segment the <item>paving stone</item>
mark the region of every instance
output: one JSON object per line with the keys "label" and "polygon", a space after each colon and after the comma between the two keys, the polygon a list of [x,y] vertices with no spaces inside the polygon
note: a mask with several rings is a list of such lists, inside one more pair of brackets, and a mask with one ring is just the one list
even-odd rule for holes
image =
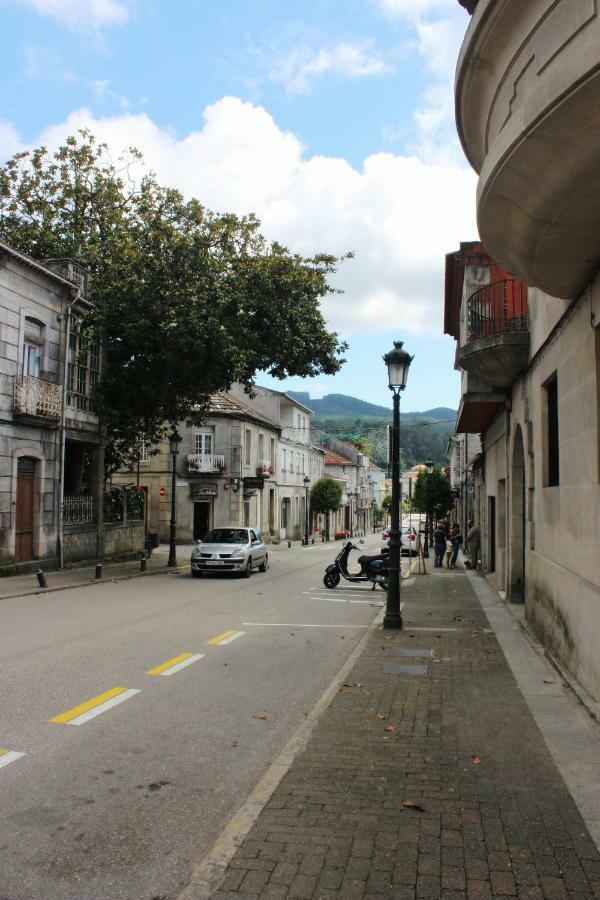
{"label": "paving stone", "polygon": [[[454,577],[427,576],[416,580],[407,597],[406,630],[387,634],[374,630],[347,680],[362,684],[361,692],[336,697],[320,719],[303,753],[298,756],[234,857],[216,896],[334,900],[389,898],[399,900],[481,900],[511,896],[523,900],[581,900],[600,896],[600,856],[561,778],[493,634],[486,632],[487,621],[467,578],[458,571]],[[410,628],[456,628],[456,615],[467,625],[451,631],[421,631],[415,648]],[[400,669],[422,660],[420,677]],[[403,806],[408,800],[422,808]]]}

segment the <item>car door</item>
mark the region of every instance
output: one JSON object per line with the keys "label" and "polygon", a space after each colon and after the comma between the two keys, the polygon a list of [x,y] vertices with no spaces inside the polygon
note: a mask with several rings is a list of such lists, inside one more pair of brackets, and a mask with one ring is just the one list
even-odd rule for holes
{"label": "car door", "polygon": [[266,551],[266,548],[262,540],[261,533],[254,529],[251,529],[252,554],[253,562],[263,563]]}

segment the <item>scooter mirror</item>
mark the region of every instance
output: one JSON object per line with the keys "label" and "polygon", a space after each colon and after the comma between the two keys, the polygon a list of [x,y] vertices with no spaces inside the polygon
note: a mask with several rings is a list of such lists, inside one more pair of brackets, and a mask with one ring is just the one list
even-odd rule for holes
{"label": "scooter mirror", "polygon": [[364,539],[360,539],[359,542],[359,544],[364,545],[365,542]]}

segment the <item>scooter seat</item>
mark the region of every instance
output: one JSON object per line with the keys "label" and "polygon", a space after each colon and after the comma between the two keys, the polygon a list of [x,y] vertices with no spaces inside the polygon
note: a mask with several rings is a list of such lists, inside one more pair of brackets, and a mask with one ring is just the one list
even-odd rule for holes
{"label": "scooter seat", "polygon": [[372,561],[376,560],[380,560],[383,558],[379,553],[375,555],[363,555],[358,558],[358,563],[362,565],[362,564],[366,564]]}

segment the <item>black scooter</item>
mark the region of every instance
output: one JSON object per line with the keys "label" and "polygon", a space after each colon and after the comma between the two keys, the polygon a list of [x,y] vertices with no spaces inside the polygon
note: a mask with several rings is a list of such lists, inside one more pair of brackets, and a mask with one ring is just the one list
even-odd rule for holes
{"label": "black scooter", "polygon": [[348,571],[348,558],[351,551],[361,549],[348,541],[337,556],[334,563],[327,566],[323,582],[326,587],[333,589],[338,585],[342,577],[351,582],[371,582],[373,591],[377,585],[383,590],[387,590],[387,581],[389,552],[387,548],[377,555],[364,555],[358,558],[361,570],[355,574]]}

